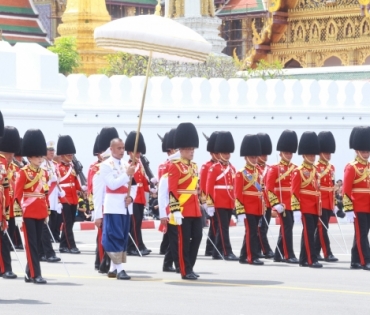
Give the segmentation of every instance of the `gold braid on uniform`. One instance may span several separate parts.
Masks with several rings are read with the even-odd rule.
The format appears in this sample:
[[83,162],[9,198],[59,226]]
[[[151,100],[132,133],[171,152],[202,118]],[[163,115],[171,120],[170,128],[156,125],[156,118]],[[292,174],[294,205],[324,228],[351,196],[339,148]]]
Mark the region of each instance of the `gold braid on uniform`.
[[343,210],[346,211],[351,211],[355,210],[353,208],[353,203],[350,197],[347,196],[347,194],[344,194],[343,199]]
[[243,204],[237,199],[235,199],[235,203],[236,213],[237,215],[241,214],[245,214],[245,209]]
[[300,202],[297,197],[293,194],[292,193],[291,200],[291,210],[299,210],[301,209],[300,204]]
[[270,204],[272,207],[280,203],[278,198],[273,192],[269,191],[268,192],[268,197]]
[[177,211],[181,211],[180,203],[178,199],[170,192],[169,197],[169,208],[171,213],[173,213]]

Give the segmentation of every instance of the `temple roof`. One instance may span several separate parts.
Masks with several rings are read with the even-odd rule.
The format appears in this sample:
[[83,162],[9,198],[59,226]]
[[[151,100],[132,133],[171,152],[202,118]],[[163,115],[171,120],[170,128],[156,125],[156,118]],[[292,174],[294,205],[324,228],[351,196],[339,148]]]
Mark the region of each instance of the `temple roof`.
[[3,40],[7,41],[12,44],[19,42],[31,42],[38,43],[43,46],[48,46],[51,44],[43,27],[39,20],[37,9],[30,0],[0,0],[0,29],[2,30]]
[[153,6],[157,5],[157,0],[106,0],[106,3],[109,4],[115,4],[140,5],[144,5]]
[[246,14],[254,12],[266,11],[265,5],[263,0],[230,0],[230,2],[225,5],[217,14],[217,16],[237,15]]

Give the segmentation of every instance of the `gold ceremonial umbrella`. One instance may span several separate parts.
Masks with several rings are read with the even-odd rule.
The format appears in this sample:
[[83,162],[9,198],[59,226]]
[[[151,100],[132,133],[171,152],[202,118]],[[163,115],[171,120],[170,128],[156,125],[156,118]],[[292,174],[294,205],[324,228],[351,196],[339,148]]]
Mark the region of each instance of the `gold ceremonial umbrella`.
[[[173,61],[198,63],[204,62],[211,51],[212,45],[208,42],[200,35],[191,29],[171,19],[160,16],[161,5],[159,0],[154,15],[146,15],[126,17],[110,22],[95,29],[94,36],[97,46],[125,52],[149,57],[146,73],[146,77],[142,99],[134,151],[134,158],[136,155],[142,120],[148,81],[152,58],[160,58]],[[129,195],[131,185],[129,185]]]

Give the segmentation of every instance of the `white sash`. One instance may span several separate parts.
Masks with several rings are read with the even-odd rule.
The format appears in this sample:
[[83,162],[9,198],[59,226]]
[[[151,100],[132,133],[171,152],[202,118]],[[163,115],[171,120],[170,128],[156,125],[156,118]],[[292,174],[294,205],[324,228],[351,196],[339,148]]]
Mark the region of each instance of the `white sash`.
[[216,178],[216,182],[217,181],[221,179],[227,174],[230,169],[230,165],[228,165],[226,169]]
[[70,164],[70,167],[66,174],[60,179],[60,183],[61,183],[68,178],[72,171],[72,167]]

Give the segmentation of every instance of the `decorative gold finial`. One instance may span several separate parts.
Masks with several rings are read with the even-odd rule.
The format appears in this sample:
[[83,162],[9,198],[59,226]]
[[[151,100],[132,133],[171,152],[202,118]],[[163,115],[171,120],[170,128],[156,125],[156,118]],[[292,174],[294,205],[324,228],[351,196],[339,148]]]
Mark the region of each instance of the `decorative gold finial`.
[[156,6],[155,15],[160,16],[161,14],[161,7],[160,0],[158,0],[158,2]]

